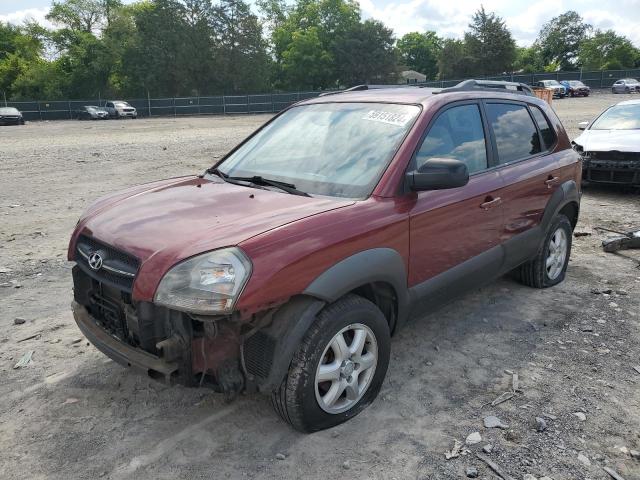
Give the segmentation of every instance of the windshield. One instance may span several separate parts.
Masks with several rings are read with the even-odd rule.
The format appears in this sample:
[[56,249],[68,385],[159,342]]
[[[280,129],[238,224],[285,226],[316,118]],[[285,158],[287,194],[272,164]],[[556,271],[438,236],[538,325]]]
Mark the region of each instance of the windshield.
[[0,109],[0,115],[15,115],[19,113],[17,109],[10,107],[3,107],[1,108]]
[[621,80],[627,84],[634,84],[639,83],[638,80],[631,78],[626,78],[628,79],[623,79]]
[[543,84],[547,86],[556,86],[561,84],[555,80],[546,80],[548,81],[543,81]]
[[571,81],[568,83],[572,86],[576,86],[581,87],[579,86],[584,86],[583,82],[579,81]]
[[596,119],[590,129],[593,130],[623,130],[640,129],[640,103],[636,104],[618,105],[611,107],[603,113],[600,117]]
[[129,107],[131,106],[126,102],[123,102],[122,101],[118,102],[114,102],[115,107],[116,106]]
[[272,121],[233,153],[218,168],[223,174],[233,177],[247,177],[258,176],[292,184],[299,190],[312,194],[352,198],[365,198],[370,194],[409,129],[420,112],[420,107],[412,105],[365,103],[326,103],[294,107]]

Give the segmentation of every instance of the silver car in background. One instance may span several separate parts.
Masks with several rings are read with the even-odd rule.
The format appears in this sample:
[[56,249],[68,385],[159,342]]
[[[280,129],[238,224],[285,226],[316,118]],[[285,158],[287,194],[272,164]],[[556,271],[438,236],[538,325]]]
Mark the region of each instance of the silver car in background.
[[583,160],[583,180],[589,182],[640,186],[640,99],[624,101],[609,107],[592,122],[581,122],[578,127],[584,132],[572,142],[575,150],[580,154]]
[[137,118],[137,110],[133,107],[126,101],[107,101],[104,107],[112,118]]
[[612,85],[612,93],[616,94],[617,93],[629,93],[640,92],[640,83],[637,79],[629,78],[625,78],[617,81]]

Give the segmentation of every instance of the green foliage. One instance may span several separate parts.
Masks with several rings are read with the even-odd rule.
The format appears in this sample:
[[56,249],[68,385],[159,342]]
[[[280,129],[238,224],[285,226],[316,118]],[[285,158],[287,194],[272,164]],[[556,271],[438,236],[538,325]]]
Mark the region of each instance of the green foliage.
[[540,49],[544,65],[557,64],[561,70],[569,70],[575,68],[577,62],[580,45],[587,39],[588,35],[592,28],[591,25],[584,23],[581,16],[574,11],[569,11],[554,18],[543,26],[536,41],[537,45]]
[[579,63],[586,69],[618,69],[633,68],[637,59],[639,58],[640,53],[627,38],[616,34],[613,30],[602,31],[598,30],[593,36],[582,42],[579,49]]
[[518,49],[502,18],[481,8],[475,12],[463,39],[440,39],[435,32],[411,32],[396,41],[393,31],[377,20],[362,20],[359,5],[355,0],[256,0],[261,17],[253,13],[247,0],[139,0],[129,4],[119,0],[54,0],[47,18],[56,26],[49,30],[33,22],[18,26],[0,23],[0,89],[11,99],[101,98],[255,93],[280,89],[325,89],[351,86],[364,83],[395,83],[399,64],[425,74],[430,79],[458,79],[514,72],[555,71],[580,67],[590,69],[626,69],[640,66],[640,51],[626,38],[610,30],[592,32],[576,12],[569,11],[545,23],[534,46]]
[[465,49],[468,56],[472,59],[474,75],[492,75],[511,72],[516,55],[516,46],[511,34],[502,19],[493,13],[486,13],[483,6],[474,14],[472,22],[469,26],[470,30],[465,33]]
[[524,73],[533,73],[543,71],[545,66],[542,57],[540,49],[536,44],[530,47],[518,47],[516,50],[516,58],[514,64],[514,71]]
[[414,32],[408,33],[398,40],[397,45],[400,57],[400,61],[410,69],[421,73],[427,76],[427,79],[435,79],[438,72],[438,58],[443,47],[443,41],[434,31],[428,31],[424,33]]

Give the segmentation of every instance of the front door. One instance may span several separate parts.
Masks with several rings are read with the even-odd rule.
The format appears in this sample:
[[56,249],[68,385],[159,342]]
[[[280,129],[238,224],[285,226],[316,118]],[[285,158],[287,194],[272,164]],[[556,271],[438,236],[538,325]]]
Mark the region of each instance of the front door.
[[502,253],[499,243],[499,234],[503,224],[503,208],[500,190],[503,185],[501,178],[495,171],[489,169],[491,146],[487,140],[487,125],[478,102],[472,101],[451,104],[438,113],[431,123],[410,167],[410,171],[417,170],[432,158],[453,158],[466,162],[470,175],[470,181],[466,186],[454,189],[419,192],[414,205],[410,212],[410,249],[409,284],[415,297],[448,296],[446,290],[452,283],[462,288],[473,286],[483,277],[490,278],[499,270],[502,260]]

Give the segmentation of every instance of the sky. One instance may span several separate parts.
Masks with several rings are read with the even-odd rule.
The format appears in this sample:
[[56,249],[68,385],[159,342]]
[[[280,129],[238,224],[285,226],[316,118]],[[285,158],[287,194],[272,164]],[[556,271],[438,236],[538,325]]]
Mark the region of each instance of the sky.
[[[627,36],[636,46],[640,46],[640,0],[580,0],[576,1],[556,0],[486,0],[482,2],[487,12],[494,12],[504,19],[518,45],[527,46],[532,44],[543,24],[552,18],[571,9],[578,11],[585,21],[602,30],[612,29],[618,33]],[[398,37],[408,32],[432,30],[442,37],[453,38],[461,38],[469,23],[473,12],[479,8],[481,2],[465,0],[359,0],[364,18],[374,18],[380,20],[393,29]],[[19,23],[30,17],[48,26],[52,26],[44,19],[50,5],[50,0],[0,0],[0,21]],[[125,0],[128,4],[134,0]]]

